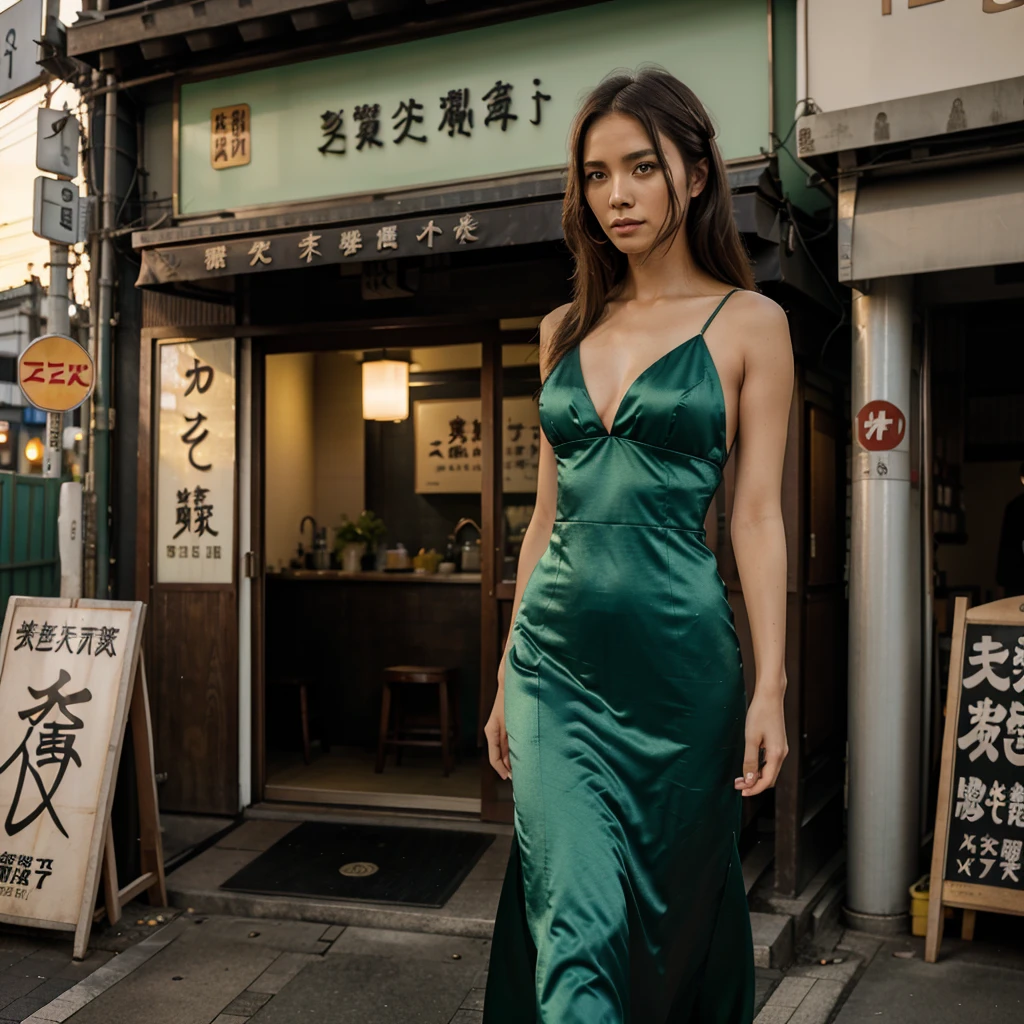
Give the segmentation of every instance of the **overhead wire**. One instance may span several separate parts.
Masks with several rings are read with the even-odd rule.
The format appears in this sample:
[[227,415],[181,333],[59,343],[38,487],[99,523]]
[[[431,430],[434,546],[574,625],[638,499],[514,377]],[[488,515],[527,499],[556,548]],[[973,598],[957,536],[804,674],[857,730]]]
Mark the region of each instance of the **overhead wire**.
[[34,114],[39,108],[33,105],[21,113],[0,124],[0,136],[10,129],[20,121],[28,116]]
[[7,150],[23,144],[31,140],[35,134],[35,128],[33,127],[27,134],[17,139],[9,141],[2,146],[0,146],[0,152],[3,152]]

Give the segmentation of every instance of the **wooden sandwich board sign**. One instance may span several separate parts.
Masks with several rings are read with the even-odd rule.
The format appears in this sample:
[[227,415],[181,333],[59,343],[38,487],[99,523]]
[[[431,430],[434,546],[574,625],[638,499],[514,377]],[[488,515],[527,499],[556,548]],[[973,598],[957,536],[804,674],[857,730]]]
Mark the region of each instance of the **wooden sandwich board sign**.
[[[75,932],[73,956],[85,957],[102,871],[107,915],[116,923],[123,903],[146,890],[152,903],[166,904],[148,705],[140,652],[145,609],[144,603],[11,596],[0,637],[0,812],[4,817],[0,841],[0,922]],[[143,874],[123,889],[118,886],[110,821],[114,787],[130,707],[138,784]]]
[[942,936],[944,905],[964,909],[963,938],[972,938],[977,910],[1024,915],[1024,650],[1024,597],[1013,597],[969,609],[966,597],[956,599],[931,875],[925,960],[935,963]]

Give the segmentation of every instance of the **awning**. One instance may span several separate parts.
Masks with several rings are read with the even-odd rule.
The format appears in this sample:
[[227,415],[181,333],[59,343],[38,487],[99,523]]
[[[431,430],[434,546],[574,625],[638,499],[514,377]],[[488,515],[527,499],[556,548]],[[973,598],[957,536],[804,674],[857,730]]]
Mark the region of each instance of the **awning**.
[[[164,287],[247,274],[263,274],[285,269],[300,270],[318,265],[356,263],[561,240],[562,179],[542,177],[505,184],[457,187],[396,198],[341,202],[317,208],[286,208],[274,213],[246,215],[133,233],[133,244],[141,259],[137,287]],[[778,280],[779,204],[764,192],[765,163],[729,168],[734,217],[753,259],[757,280]]]
[[299,231],[266,233],[247,237],[212,238],[201,243],[142,249],[142,263],[136,285],[142,287],[288,269],[298,270],[316,265],[352,263],[555,240],[561,238],[561,202],[551,201],[523,205],[375,221],[312,227]]
[[980,167],[961,167],[940,171],[861,180],[857,188],[853,215],[850,281],[964,268],[1024,262],[1024,162],[1016,159]]

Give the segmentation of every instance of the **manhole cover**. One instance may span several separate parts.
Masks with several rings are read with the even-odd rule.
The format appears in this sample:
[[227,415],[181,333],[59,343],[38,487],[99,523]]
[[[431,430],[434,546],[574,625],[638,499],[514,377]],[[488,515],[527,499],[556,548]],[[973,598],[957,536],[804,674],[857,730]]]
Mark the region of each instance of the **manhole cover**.
[[371,862],[351,862],[341,866],[338,873],[348,877],[364,877],[369,876],[375,873],[379,870],[378,865]]

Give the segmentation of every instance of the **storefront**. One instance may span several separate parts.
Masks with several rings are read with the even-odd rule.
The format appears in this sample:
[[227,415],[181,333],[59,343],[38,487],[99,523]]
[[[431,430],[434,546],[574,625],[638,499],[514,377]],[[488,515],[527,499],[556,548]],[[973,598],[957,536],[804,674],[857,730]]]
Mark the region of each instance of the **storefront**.
[[926,849],[933,825],[954,597],[966,592],[975,604],[1024,592],[1021,521],[1024,431],[1020,328],[1024,305],[1024,62],[1024,4],[1019,0],[978,0],[970,3],[807,0],[800,12],[808,45],[798,88],[809,100],[795,132],[799,155],[836,187],[838,281],[853,288],[850,610],[849,915],[861,928],[904,930],[910,884],[927,868]]
[[[519,542],[532,510],[538,437],[536,324],[568,295],[571,264],[560,239],[567,127],[582,95],[613,68],[659,63],[689,83],[713,111],[733,187],[735,215],[762,286],[790,311],[800,370],[786,472],[787,527],[791,539],[789,713],[796,743],[774,803],[747,809],[753,834],[759,812],[775,830],[776,887],[794,893],[838,841],[842,783],[843,630],[841,384],[821,369],[821,350],[838,315],[803,238],[823,233],[799,207],[820,206],[803,186],[803,174],[773,155],[773,133],[792,122],[796,42],[793,4],[615,2],[535,5],[471,27],[441,18],[426,32],[357,37],[304,61],[282,54],[249,59],[244,68],[184,68],[145,94],[142,156],[148,191],[175,197],[162,222],[131,236],[144,303],[140,348],[135,591],[150,602],[147,639],[163,806],[200,813],[233,813],[257,801],[390,807],[511,820],[511,789],[486,765],[481,742],[511,611]],[[437,748],[411,748],[376,772],[385,668],[399,664],[447,669],[455,764],[446,775]],[[387,550],[372,568],[344,571],[344,523],[368,508],[385,522]],[[748,628],[726,528],[732,479],[719,495],[708,524],[750,665]],[[399,411],[374,417],[366,374],[383,361],[400,364]],[[451,574],[398,572],[396,547],[443,554],[455,531],[456,568]],[[409,686],[405,712],[436,728],[442,687]]]

